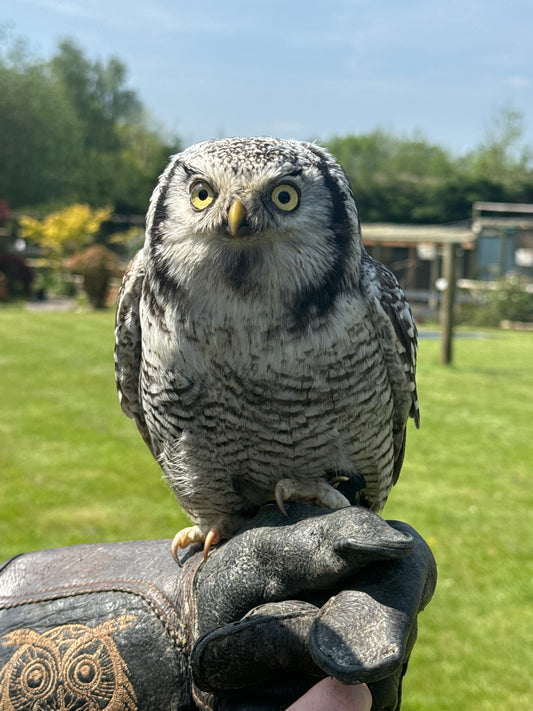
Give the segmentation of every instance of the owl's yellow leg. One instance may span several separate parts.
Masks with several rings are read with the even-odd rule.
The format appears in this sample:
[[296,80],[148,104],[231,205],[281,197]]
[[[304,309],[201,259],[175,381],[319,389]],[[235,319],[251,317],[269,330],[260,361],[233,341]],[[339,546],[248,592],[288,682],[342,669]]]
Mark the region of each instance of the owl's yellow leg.
[[211,528],[207,534],[204,534],[199,526],[195,525],[194,526],[185,528],[178,532],[174,537],[171,546],[172,557],[179,563],[179,559],[178,552],[180,548],[185,548],[194,543],[204,543],[204,560],[207,560],[210,548],[221,540],[221,536],[219,530],[215,527]]
[[341,508],[350,506],[349,500],[328,482],[323,480],[318,480],[300,481],[292,479],[285,479],[277,482],[275,489],[275,497],[278,507],[283,514],[287,515],[284,504],[285,501],[294,501],[316,505],[328,508]]

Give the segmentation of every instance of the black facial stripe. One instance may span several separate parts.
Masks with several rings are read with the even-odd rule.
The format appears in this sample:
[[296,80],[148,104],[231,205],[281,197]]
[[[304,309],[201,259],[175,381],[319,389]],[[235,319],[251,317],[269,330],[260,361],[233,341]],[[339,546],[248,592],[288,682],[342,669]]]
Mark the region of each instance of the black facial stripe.
[[178,168],[181,168],[188,172],[186,167],[180,160],[176,160],[166,177],[165,181],[161,185],[159,194],[155,208],[151,228],[151,237],[152,243],[157,242],[161,239],[162,236],[160,228],[162,222],[166,220],[168,216],[168,211],[165,203],[167,195],[168,188]]
[[318,168],[323,177],[325,185],[329,192],[333,203],[332,218],[332,225],[336,242],[342,252],[345,252],[351,240],[351,227],[346,209],[344,196],[340,192],[337,183],[331,174],[326,161],[318,148],[310,144],[309,150],[319,158],[320,162]]
[[326,161],[318,148],[309,145],[309,150],[319,158],[318,169],[322,175],[325,185],[329,192],[332,202],[331,220],[335,246],[335,254],[334,263],[319,283],[309,285],[300,291],[293,305],[293,314],[298,328],[304,328],[315,314],[319,316],[331,310],[334,305],[338,295],[348,287],[348,281],[346,271],[346,263],[349,255],[353,229],[349,219],[345,204],[345,199],[329,169]]
[[177,282],[171,272],[170,265],[162,256],[157,245],[152,242],[150,246],[150,254],[153,267],[153,283],[157,285],[157,291],[165,302],[172,302],[179,307],[181,313],[185,313],[187,309],[187,300],[185,290],[181,284]]

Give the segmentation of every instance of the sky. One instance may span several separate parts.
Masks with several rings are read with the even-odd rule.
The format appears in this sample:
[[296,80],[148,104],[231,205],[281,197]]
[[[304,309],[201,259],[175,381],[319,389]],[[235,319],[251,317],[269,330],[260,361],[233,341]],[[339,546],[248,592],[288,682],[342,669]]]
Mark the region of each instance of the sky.
[[186,145],[205,138],[241,135],[261,135],[324,140],[334,135],[367,133],[379,128],[403,136],[421,133],[425,139],[460,155],[480,145],[497,113],[503,109],[517,110],[523,115],[527,142],[533,145],[533,3],[529,0],[275,0],[260,2],[221,0],[144,0],[0,0],[0,25],[9,35],[25,37],[34,53],[44,58],[52,56],[62,38],[73,38],[90,60],[118,57],[128,68],[128,84],[168,135],[178,135]]

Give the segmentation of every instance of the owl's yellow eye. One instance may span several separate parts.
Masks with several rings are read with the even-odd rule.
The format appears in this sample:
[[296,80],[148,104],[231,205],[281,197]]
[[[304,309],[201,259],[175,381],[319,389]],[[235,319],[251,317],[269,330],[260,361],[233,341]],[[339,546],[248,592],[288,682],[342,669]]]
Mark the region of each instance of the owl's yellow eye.
[[211,204],[215,198],[215,194],[211,186],[206,181],[197,181],[192,184],[190,191],[190,200],[193,207],[197,210],[203,210]]
[[297,189],[292,184],[280,184],[274,188],[271,194],[271,199],[275,206],[284,211],[293,211],[298,207],[300,199],[300,195]]

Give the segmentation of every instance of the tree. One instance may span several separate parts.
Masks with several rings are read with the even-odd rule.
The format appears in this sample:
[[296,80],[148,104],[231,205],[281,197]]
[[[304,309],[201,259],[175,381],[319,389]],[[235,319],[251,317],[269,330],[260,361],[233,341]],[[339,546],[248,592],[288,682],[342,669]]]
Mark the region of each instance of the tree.
[[483,179],[492,183],[500,183],[508,194],[520,189],[523,184],[532,181],[533,157],[530,147],[526,145],[524,138],[525,129],[523,114],[506,106],[497,111],[492,118],[486,131],[485,138],[476,150],[467,155],[464,161],[464,169],[475,179]]
[[411,138],[402,138],[379,130],[362,136],[333,137],[327,144],[347,172],[363,219],[367,221],[402,222],[441,222],[441,203],[434,198],[437,186],[454,175],[454,163],[442,148],[428,143],[422,136],[416,134]]
[[51,61],[52,70],[64,86],[67,95],[83,127],[83,153],[81,181],[79,196],[93,205],[114,203],[119,211],[144,212],[157,176],[162,170],[172,149],[167,147],[156,130],[149,127],[149,121],[138,97],[134,91],[126,87],[127,69],[119,59],[112,57],[106,63],[88,60],[78,46],[72,40],[65,40],[59,46],[58,52]]
[[[159,133],[154,129],[150,129],[146,125],[126,124],[119,129],[122,146],[119,156],[119,160],[114,169],[113,202],[118,213],[144,213],[147,208],[150,196],[154,188],[157,178],[163,170],[171,154],[180,149],[177,141],[170,145],[162,141]],[[106,185],[102,191],[105,195]]]
[[12,208],[63,200],[73,196],[77,185],[82,145],[82,126],[68,99],[62,83],[44,66],[35,62],[29,55],[24,47],[18,46],[11,50],[5,47],[0,57],[0,198],[7,200]]
[[380,131],[358,136],[333,137],[327,144],[347,172],[363,220],[408,223],[449,223],[470,218],[473,201],[533,202],[533,165],[531,149],[524,142],[523,118],[520,113],[504,109],[493,118],[485,139],[477,149],[464,157],[453,157],[441,147],[430,144],[420,135],[404,138]]
[[178,141],[166,142],[148,117],[136,93],[126,86],[127,69],[119,59],[113,57],[106,62],[88,60],[78,46],[69,40],[62,42],[51,61],[46,62],[32,55],[23,42],[0,36],[0,190],[0,199],[7,199],[13,209],[37,206],[43,210],[74,202],[87,203],[94,207],[113,204],[120,213],[145,212],[152,189],[170,154],[178,148]]
[[51,61],[52,71],[62,82],[71,105],[82,122],[84,131],[84,145],[86,149],[101,152],[115,152],[122,147],[119,131],[120,126],[129,123],[138,124],[142,115],[142,105],[135,92],[124,87],[127,73],[125,65],[114,56],[105,64],[100,61],[91,62],[84,55],[81,49],[71,40],[65,40],[59,44],[58,52]]

